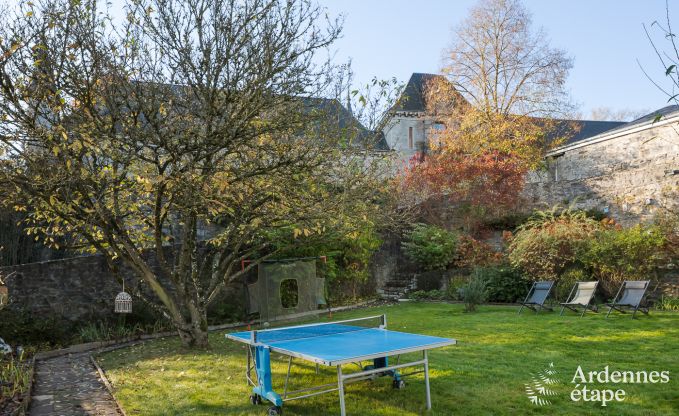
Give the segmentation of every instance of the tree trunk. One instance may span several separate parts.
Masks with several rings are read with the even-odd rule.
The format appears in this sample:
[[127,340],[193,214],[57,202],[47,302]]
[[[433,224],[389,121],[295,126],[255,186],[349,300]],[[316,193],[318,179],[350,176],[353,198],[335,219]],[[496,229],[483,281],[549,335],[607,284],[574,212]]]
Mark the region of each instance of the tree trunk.
[[201,310],[201,314],[185,324],[181,325],[177,325],[177,330],[183,346],[190,348],[205,348],[209,346],[208,337],[208,329],[206,312]]

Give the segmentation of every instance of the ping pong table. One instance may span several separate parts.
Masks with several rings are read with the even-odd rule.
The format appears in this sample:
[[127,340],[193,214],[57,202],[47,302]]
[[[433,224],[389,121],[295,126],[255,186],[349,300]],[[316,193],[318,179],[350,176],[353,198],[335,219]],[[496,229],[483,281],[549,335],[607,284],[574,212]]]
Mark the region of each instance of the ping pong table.
[[[253,388],[250,400],[252,404],[259,404],[265,399],[274,405],[268,409],[268,416],[281,415],[283,402],[338,391],[341,416],[346,415],[344,392],[345,385],[356,381],[369,380],[384,376],[393,377],[392,386],[397,389],[405,388],[404,377],[424,372],[427,410],[431,408],[431,400],[429,384],[429,365],[427,350],[456,344],[456,340],[452,339],[386,330],[386,314],[364,318],[261,330],[255,330],[226,334],[226,338],[247,344],[246,380]],[[337,382],[288,391],[293,358],[301,359],[315,364],[317,374],[320,365],[336,367]],[[282,394],[275,392],[272,387],[271,352],[288,356],[288,366]],[[401,354],[422,352],[421,359],[400,363]],[[356,363],[360,371],[346,372],[341,366]],[[403,374],[398,371],[408,367],[424,367],[419,371]],[[252,376],[253,369],[256,376],[256,382]],[[366,361],[373,364],[363,366]]]

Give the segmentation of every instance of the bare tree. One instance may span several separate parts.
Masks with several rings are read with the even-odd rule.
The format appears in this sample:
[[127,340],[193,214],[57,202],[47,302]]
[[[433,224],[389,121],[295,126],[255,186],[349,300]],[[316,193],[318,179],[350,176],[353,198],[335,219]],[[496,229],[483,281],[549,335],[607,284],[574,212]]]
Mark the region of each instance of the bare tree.
[[[214,302],[223,287],[277,252],[331,234],[349,235],[367,225],[378,226],[385,208],[378,205],[389,200],[379,161],[352,139],[360,130],[337,115],[341,107],[336,100],[317,98],[330,90],[331,65],[314,65],[316,54],[338,38],[341,21],[323,20],[325,12],[311,0],[135,0],[126,5],[127,21],[117,25],[95,1],[44,0],[20,4],[14,13],[5,14],[0,30],[0,144],[4,155],[0,160],[0,182],[7,193],[4,203],[27,214],[27,232],[57,246],[59,236],[69,235],[75,249],[101,253],[114,271],[123,260],[139,277],[135,293],[170,318],[186,346],[207,345],[207,306]],[[243,258],[254,260],[244,272],[239,265]],[[212,236],[201,237],[203,231],[213,229]],[[157,262],[150,262],[147,252],[153,253]]]
[[644,24],[643,29],[663,69],[664,77],[660,77],[654,76],[648,73],[637,59],[637,62],[642,71],[649,80],[661,91],[668,97],[668,102],[679,103],[679,45],[676,39],[676,34],[673,28],[669,4],[669,1],[666,0],[665,15],[664,19],[654,21],[648,26]]
[[621,109],[613,109],[609,107],[595,107],[590,112],[588,119],[602,121],[632,121],[651,112],[647,109],[635,110],[627,108]]
[[569,118],[573,108],[566,89],[566,80],[573,63],[563,50],[550,47],[543,29],[533,29],[530,14],[518,0],[481,0],[472,8],[468,17],[454,32],[453,46],[446,52],[443,77],[435,77],[426,86],[426,102],[428,115],[444,126],[429,143],[432,150],[424,160],[417,160],[403,174],[403,189],[410,190],[415,201],[435,208],[431,211],[446,221],[461,216],[466,224],[474,224],[482,217],[497,215],[515,208],[519,202],[525,173],[541,165],[545,149],[558,143],[578,128],[575,124],[557,120],[562,117]]
[[470,12],[469,16],[454,32],[454,41],[445,58],[443,72],[456,88],[470,103],[475,109],[492,114],[513,115],[524,115],[538,117],[557,117],[567,114],[572,108],[566,88],[566,81],[573,62],[564,51],[550,46],[544,29],[533,29],[531,16],[519,0],[481,0]]

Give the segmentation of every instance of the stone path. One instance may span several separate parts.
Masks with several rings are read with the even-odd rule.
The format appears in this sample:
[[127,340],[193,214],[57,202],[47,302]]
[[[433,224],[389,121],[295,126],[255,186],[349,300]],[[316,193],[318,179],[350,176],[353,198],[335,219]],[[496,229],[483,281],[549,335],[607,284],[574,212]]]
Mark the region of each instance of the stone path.
[[98,372],[91,362],[89,353],[77,353],[37,361],[35,368],[35,382],[33,386],[31,402],[28,416],[77,416],[86,415],[109,416],[122,416],[117,407],[115,402],[100,378]]

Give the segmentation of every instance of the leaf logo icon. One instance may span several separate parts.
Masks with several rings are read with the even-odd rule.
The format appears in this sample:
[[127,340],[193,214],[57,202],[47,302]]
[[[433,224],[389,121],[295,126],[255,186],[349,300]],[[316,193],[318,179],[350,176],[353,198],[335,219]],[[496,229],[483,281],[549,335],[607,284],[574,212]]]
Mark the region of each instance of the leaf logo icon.
[[558,395],[556,391],[549,387],[560,384],[561,380],[557,378],[558,373],[551,362],[548,367],[541,371],[535,374],[531,373],[531,382],[524,384],[525,388],[526,394],[531,403],[538,406],[543,406],[552,404],[549,397]]

